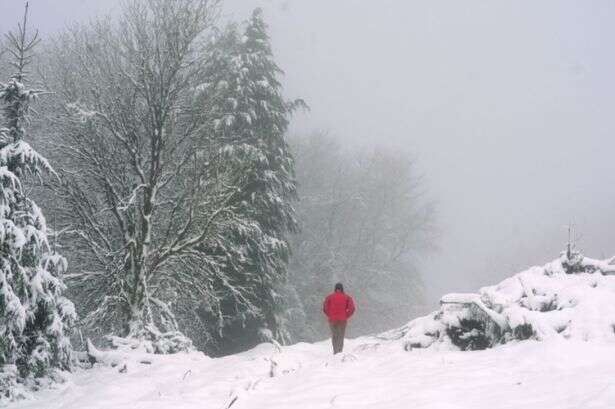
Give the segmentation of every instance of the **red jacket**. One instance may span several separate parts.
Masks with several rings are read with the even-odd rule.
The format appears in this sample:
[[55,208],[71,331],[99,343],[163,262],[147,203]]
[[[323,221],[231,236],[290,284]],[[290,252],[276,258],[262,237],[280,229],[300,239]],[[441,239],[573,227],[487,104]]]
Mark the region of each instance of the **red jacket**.
[[344,321],[351,317],[355,310],[353,299],[348,295],[341,291],[336,291],[326,297],[323,304],[323,311],[330,321],[335,321],[339,320]]

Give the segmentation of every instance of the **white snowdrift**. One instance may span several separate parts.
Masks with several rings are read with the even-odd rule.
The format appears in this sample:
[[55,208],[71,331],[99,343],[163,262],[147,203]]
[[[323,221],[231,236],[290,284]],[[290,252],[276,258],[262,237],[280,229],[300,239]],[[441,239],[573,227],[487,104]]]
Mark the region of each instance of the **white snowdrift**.
[[381,335],[386,339],[402,339],[407,349],[431,347],[438,349],[482,349],[514,340],[532,339],[545,340],[555,337],[584,341],[615,341],[615,267],[612,260],[595,260],[573,253],[540,267],[534,267],[508,278],[497,285],[483,288],[476,294],[450,294],[442,297],[440,310],[425,317],[415,319],[405,326]]

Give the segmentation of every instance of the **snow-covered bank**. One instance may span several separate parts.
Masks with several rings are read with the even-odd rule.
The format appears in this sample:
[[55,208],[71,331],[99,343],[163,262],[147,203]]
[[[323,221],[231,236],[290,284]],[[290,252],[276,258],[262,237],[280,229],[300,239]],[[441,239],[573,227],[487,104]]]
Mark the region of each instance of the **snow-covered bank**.
[[544,342],[531,341],[517,342],[487,350],[470,352],[425,350],[404,351],[399,342],[363,338],[349,341],[347,346],[348,354],[331,357],[329,343],[299,344],[278,350],[271,345],[262,345],[246,353],[213,360],[201,354],[149,355],[146,363],[140,363],[144,358],[137,354],[128,362],[126,373],[119,373],[119,368],[102,367],[74,372],[69,382],[55,389],[37,393],[34,401],[14,403],[10,408],[21,409],[272,409],[364,408],[369,409],[440,408],[477,409],[531,408],[550,409],[612,409],[615,404],[615,345],[611,343],[572,341],[554,339]]
[[615,270],[614,259],[602,260],[591,259],[574,252],[566,252],[558,259],[540,267],[536,266],[512,276],[497,285],[481,288],[477,294],[449,294],[442,297],[440,310],[412,321],[407,325],[383,334],[386,339],[404,339],[406,349],[423,348],[476,350],[483,349],[515,340],[560,338],[587,341],[615,341]]

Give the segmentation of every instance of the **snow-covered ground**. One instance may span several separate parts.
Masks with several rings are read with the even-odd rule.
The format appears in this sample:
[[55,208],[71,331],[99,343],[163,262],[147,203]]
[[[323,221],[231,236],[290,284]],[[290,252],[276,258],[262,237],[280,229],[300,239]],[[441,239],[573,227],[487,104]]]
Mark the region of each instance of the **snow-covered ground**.
[[[88,370],[79,369],[52,390],[45,390],[34,394],[34,399],[10,404],[11,409],[314,409],[322,408],[377,409],[433,408],[438,409],[574,409],[615,409],[615,258],[602,261],[585,258],[577,253],[515,275],[494,286],[482,288],[477,294],[451,294],[443,297],[440,310],[379,336],[348,340],[344,354],[332,356],[329,342],[278,347],[271,344],[263,344],[245,353],[214,359],[197,352],[162,355],[147,354],[124,345],[119,350],[101,353],[100,359],[116,366],[98,366]],[[492,347],[483,351],[458,350]]]
[[[431,408],[444,409],[520,408],[563,409],[615,408],[615,344],[607,342],[589,342],[554,339],[545,342],[531,341],[515,342],[484,351],[437,351],[432,349],[404,351],[400,342],[363,338],[347,341],[346,354],[331,356],[329,343],[299,344],[279,349],[266,343],[248,352],[214,360],[198,353],[167,355],[129,355],[126,373],[119,373],[119,367],[99,367],[75,372],[64,385],[36,394],[35,400],[16,403],[9,407],[16,409],[274,409],[362,408],[379,409]],[[139,363],[143,358],[151,364]]]

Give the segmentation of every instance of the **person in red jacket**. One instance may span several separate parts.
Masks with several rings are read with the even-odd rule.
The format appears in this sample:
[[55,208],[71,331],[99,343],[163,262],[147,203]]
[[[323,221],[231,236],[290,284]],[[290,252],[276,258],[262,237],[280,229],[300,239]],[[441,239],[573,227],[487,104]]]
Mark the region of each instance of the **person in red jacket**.
[[347,320],[351,317],[355,310],[353,299],[344,292],[343,284],[337,283],[334,288],[334,292],[328,295],[325,299],[323,305],[323,311],[328,319],[332,336],[333,354],[342,353]]

